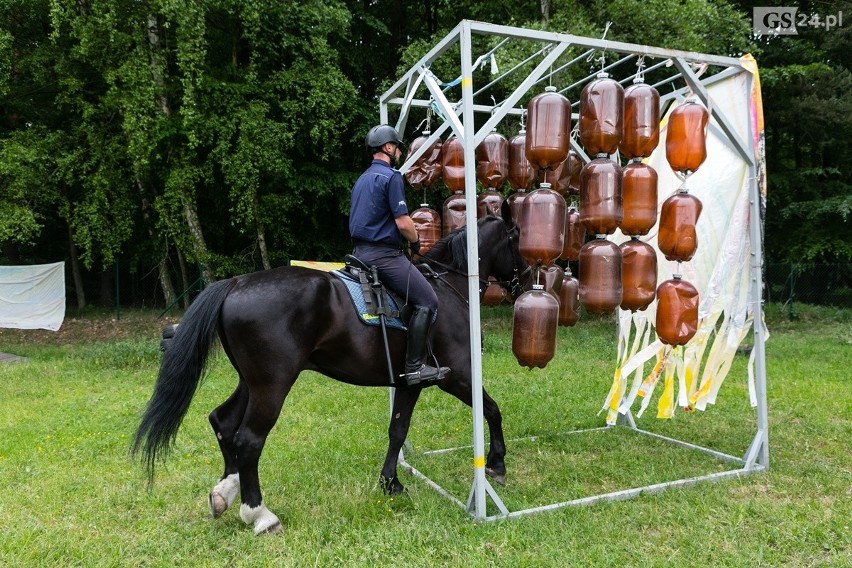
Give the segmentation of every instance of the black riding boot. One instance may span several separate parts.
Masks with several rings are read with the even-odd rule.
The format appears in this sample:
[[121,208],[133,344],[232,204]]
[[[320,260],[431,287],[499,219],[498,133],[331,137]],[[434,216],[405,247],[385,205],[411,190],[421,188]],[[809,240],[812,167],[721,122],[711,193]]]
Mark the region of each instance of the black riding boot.
[[451,370],[447,367],[437,368],[426,364],[428,338],[432,322],[433,312],[427,308],[415,308],[408,325],[407,338],[407,346],[405,370],[403,377],[407,386],[414,386],[425,382],[434,383],[439,381]]

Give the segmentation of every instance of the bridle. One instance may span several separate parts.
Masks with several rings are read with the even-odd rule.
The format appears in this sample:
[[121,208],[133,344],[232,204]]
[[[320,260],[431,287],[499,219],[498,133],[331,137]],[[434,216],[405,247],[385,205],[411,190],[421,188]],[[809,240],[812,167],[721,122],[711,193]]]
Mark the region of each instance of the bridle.
[[[509,243],[509,247],[512,258],[513,278],[509,281],[497,281],[498,284],[507,289],[514,299],[523,292],[523,283],[532,271],[531,267],[523,261],[519,251],[512,244],[512,237],[511,233],[512,229],[506,228],[505,229]],[[525,266],[523,271],[519,271],[519,266]]]
[[[523,290],[523,283],[531,272],[532,268],[524,262],[520,254],[512,244],[512,230],[517,227],[510,227],[503,226],[512,258],[512,266],[513,274],[510,280],[504,280],[490,281],[479,276],[479,291],[481,296],[488,286],[495,283],[509,290],[513,297],[517,297]],[[433,259],[426,259],[421,256],[424,260],[421,264],[426,267],[428,272],[427,277],[432,277],[440,280],[446,284],[469,305],[468,299],[443,277],[448,271],[459,275],[467,276],[466,272]],[[447,272],[437,273],[430,265],[435,264]],[[523,270],[518,267],[525,266]]]

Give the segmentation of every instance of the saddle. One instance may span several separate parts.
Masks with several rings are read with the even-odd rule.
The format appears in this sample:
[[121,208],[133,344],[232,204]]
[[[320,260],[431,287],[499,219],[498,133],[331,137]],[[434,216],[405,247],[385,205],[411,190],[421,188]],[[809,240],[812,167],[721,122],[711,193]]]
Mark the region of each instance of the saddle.
[[346,255],[344,269],[332,271],[331,274],[340,279],[345,285],[358,315],[363,324],[381,326],[380,316],[385,315],[385,324],[389,328],[407,331],[407,327],[404,322],[410,315],[406,305],[401,312],[398,299],[381,284],[375,271],[353,255]]

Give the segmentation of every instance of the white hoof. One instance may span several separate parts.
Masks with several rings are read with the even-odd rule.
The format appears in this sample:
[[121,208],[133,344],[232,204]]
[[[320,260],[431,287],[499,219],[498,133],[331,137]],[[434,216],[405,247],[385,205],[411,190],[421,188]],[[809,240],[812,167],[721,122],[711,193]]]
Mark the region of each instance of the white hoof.
[[231,474],[218,482],[211,491],[209,495],[209,503],[211,514],[214,518],[218,518],[231,506],[239,492],[239,474]]
[[252,524],[255,535],[268,534],[273,534],[281,532],[282,528],[278,517],[268,510],[263,503],[254,508],[250,507],[243,503],[240,508],[240,518],[247,524]]

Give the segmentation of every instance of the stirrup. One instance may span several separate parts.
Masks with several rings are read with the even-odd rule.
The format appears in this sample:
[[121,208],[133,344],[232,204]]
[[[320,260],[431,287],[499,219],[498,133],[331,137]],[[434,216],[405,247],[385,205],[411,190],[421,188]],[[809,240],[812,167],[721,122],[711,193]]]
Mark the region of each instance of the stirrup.
[[450,367],[441,367],[437,368],[428,366],[422,363],[417,370],[401,374],[400,376],[405,382],[408,387],[416,386],[424,383],[427,385],[435,384],[443,380],[450,371]]

